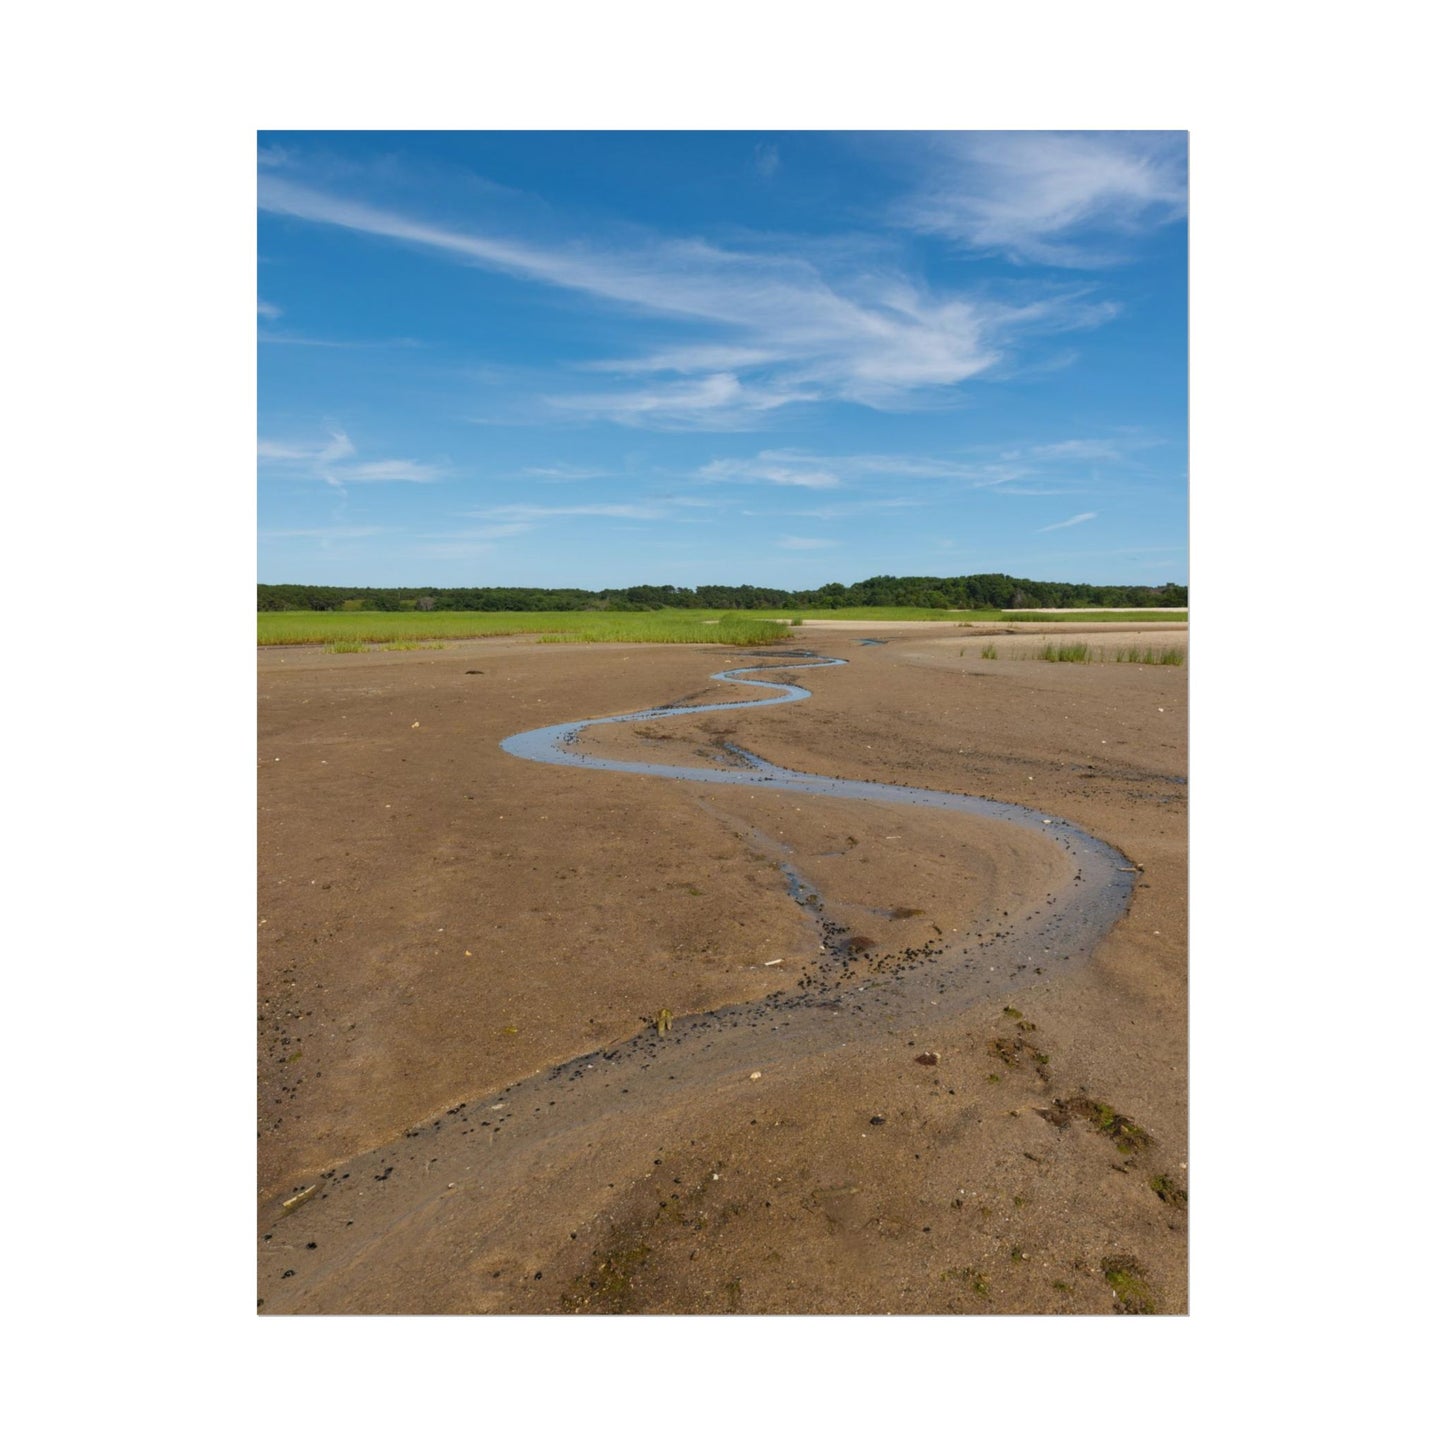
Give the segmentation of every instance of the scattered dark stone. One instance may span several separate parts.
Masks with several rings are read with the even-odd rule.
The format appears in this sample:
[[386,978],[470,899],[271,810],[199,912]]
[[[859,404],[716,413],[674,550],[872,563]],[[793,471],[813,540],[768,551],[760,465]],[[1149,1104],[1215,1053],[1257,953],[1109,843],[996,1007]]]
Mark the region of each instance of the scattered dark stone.
[[916,1064],[931,1066],[936,1066],[939,1061],[939,1057],[937,1053],[932,1051],[927,1051],[915,1057]]
[[281,1277],[284,1279],[294,1276],[295,1272],[293,1269],[289,1269],[284,1271]]
[[306,1248],[309,1250],[314,1250],[318,1248],[317,1242],[313,1241],[307,1243]]
[[872,1126],[881,1126],[886,1122],[885,1117],[880,1115],[876,1115],[871,1117],[869,1121]]

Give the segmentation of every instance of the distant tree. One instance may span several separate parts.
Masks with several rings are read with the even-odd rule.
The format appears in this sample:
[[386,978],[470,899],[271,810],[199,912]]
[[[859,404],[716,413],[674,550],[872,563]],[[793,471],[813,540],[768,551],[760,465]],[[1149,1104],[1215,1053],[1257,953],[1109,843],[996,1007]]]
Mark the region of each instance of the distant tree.
[[420,593],[411,588],[350,588],[288,584],[257,584],[257,611],[414,611],[643,611],[666,607],[689,607],[725,610],[836,608],[854,606],[918,606],[935,608],[1128,607],[1187,607],[1188,588],[1171,582],[1158,586],[1106,586],[1069,582],[1039,582],[996,573],[947,578],[877,576],[849,585],[831,581],[816,589],[795,591],[746,585],[704,584],[692,589],[661,584],[595,591],[577,588],[439,588]]

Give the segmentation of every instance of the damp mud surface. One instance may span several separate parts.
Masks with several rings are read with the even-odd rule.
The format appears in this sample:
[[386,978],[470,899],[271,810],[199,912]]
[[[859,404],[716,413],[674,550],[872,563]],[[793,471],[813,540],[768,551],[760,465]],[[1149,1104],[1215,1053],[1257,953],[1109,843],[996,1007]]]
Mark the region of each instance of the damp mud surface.
[[984,641],[944,624],[864,648],[876,623],[767,649],[543,645],[508,637],[418,654],[261,654],[258,1185],[258,1307],[262,1313],[1177,1313],[1185,1310],[1185,668],[981,658]]

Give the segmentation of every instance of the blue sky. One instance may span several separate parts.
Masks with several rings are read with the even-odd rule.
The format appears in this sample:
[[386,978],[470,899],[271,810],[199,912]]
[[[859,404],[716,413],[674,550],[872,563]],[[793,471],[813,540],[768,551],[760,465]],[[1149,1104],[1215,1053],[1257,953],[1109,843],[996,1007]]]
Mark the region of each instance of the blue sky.
[[262,133],[258,173],[259,580],[379,586],[753,584],[799,588],[871,576],[1002,572],[1044,580],[1113,583],[1187,582],[1187,138],[1180,132],[385,133]]

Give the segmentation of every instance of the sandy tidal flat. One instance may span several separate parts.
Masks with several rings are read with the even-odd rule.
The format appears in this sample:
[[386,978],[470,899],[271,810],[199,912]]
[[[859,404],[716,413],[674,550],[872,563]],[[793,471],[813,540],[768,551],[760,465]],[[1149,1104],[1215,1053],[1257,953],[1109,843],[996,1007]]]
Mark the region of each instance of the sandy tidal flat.
[[[767,1068],[750,1068],[738,1042],[736,1070],[695,1089],[657,1022],[767,1006],[770,994],[864,991],[896,959],[1005,929],[1067,885],[1068,863],[1038,839],[952,815],[536,765],[500,752],[503,737],[548,723],[738,694],[707,676],[748,659],[727,648],[545,645],[512,638],[454,644],[440,651],[333,655],[306,648],[260,654],[259,1282],[262,1312],[1181,1312],[1186,1306],[1185,918],[1186,668],[1011,659],[1008,643],[947,624],[916,624],[874,647],[880,624],[798,630],[795,643],[850,662],[797,675],[815,696],[788,706],[594,729],[583,743],[608,755],[726,767],[729,743],[797,770],[984,795],[1055,813],[1114,845],[1140,870],[1128,914],[1085,965],[1034,976],[965,1008],[941,999],[935,1021],[871,1019],[865,1037],[801,1055],[767,1037]],[[551,1127],[539,1093],[525,1169],[499,1166],[521,1122],[495,1101],[571,1061],[627,1047],[638,1056],[626,1095]],[[1109,644],[1185,642],[1117,624],[1087,634]],[[820,903],[810,909],[788,893],[782,862],[808,881]],[[596,1072],[569,1087],[597,1095]]]

